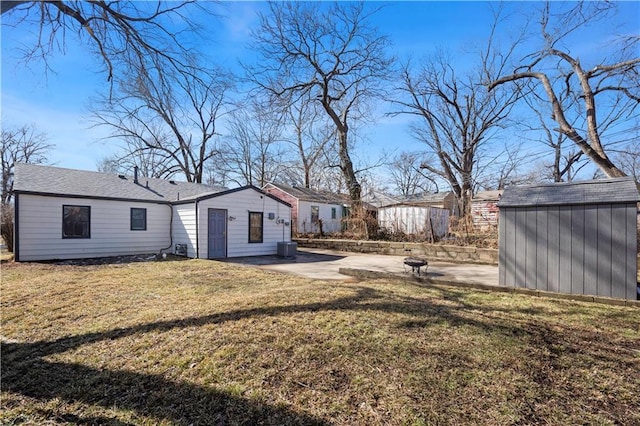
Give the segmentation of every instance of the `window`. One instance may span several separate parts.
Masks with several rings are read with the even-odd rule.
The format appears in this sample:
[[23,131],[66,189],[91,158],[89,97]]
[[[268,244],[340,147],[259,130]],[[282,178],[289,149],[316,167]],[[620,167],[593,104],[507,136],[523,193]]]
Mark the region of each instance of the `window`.
[[146,217],[147,209],[145,208],[131,208],[130,215],[130,230],[147,230],[147,215]]
[[263,212],[249,212],[249,243],[263,243]]
[[63,205],[63,213],[62,236],[64,238],[90,238],[90,206],[83,206]]
[[311,206],[311,223],[316,224],[318,223],[319,219],[319,207],[317,206]]
[[337,217],[337,211],[335,207],[332,207],[331,212],[331,219],[336,219]]

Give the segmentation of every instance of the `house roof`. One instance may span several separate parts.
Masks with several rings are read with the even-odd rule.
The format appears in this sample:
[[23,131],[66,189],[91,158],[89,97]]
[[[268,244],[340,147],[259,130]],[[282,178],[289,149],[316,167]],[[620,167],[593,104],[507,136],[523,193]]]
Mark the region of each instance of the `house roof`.
[[477,201],[481,202],[486,201],[497,201],[501,199],[502,194],[505,190],[490,190],[488,191],[480,191],[472,198],[472,202]]
[[351,202],[348,196],[340,194],[336,194],[328,191],[320,191],[307,188],[298,187],[294,187],[282,184],[269,183],[264,187],[269,186],[277,188],[300,200],[328,204],[348,204]]
[[452,194],[452,192],[448,191],[447,192],[429,193],[416,194],[408,196],[398,197],[394,199],[390,199],[389,202],[378,207],[405,206],[430,206],[438,204],[444,204],[446,198]]
[[627,177],[577,182],[548,184],[531,186],[519,186],[506,188],[498,204],[499,207],[515,207],[528,206],[561,205],[619,203],[639,202],[640,198],[635,182],[632,178]]
[[380,191],[374,190],[370,190],[366,195],[362,197],[363,200],[371,205],[376,207],[380,207],[397,203],[400,200],[396,197]]
[[172,202],[225,191],[226,188],[193,183],[142,177],[138,177],[138,183],[134,183],[134,178],[129,176],[30,164],[16,164],[14,179],[14,191],[21,193],[34,193],[46,195],[132,200],[154,202]]

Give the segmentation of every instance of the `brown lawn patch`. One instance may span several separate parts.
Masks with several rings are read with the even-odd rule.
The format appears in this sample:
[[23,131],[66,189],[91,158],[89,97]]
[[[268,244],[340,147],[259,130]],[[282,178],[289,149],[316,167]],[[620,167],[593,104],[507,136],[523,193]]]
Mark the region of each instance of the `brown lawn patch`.
[[2,424],[329,424],[360,425],[479,424],[640,424],[640,309],[617,307],[446,287],[422,287],[403,282],[381,281],[350,283],[320,282],[217,262],[195,260],[85,266],[11,263],[2,265]]

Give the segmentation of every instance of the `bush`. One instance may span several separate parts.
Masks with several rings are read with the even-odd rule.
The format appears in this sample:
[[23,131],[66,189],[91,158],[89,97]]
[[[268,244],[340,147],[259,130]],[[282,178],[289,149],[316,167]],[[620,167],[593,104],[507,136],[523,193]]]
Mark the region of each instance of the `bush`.
[[13,252],[14,234],[14,228],[13,224],[14,216],[14,210],[12,205],[3,205],[1,209],[0,226],[0,234],[9,252]]

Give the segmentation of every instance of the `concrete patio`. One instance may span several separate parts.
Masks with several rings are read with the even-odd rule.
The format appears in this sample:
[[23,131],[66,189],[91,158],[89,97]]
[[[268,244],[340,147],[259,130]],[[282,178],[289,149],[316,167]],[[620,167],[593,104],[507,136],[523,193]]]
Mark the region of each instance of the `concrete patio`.
[[[412,274],[411,268],[403,264],[404,256],[381,255],[344,252],[320,249],[298,249],[297,257],[289,259],[272,256],[267,256],[236,258],[225,259],[226,262],[255,266],[267,270],[298,275],[321,280],[354,280],[351,276],[340,274],[339,269],[344,268],[394,274]],[[463,264],[435,261],[429,261],[426,278],[454,282],[498,286],[498,265]]]

